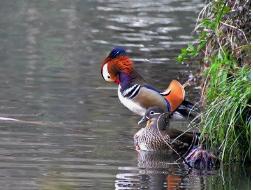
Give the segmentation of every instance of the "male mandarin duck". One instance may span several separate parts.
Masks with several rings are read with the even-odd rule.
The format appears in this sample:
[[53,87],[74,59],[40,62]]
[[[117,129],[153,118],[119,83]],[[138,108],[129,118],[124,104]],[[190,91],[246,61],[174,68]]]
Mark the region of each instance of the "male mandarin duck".
[[139,124],[149,120],[152,122],[147,126],[138,131],[134,136],[135,146],[136,144],[136,150],[156,151],[157,150],[169,150],[172,148],[177,151],[190,149],[192,147],[198,142],[200,134],[193,132],[183,132],[179,130],[169,127],[169,121],[171,116],[169,112],[165,112],[164,110],[160,108],[155,106],[150,108],[146,111],[144,116],[139,122]]
[[172,115],[181,115],[192,119],[195,117],[190,113],[194,105],[184,100],[185,92],[183,87],[177,80],[173,80],[167,89],[163,92],[158,91],[154,87],[150,86],[134,68],[133,63],[127,55],[125,50],[121,48],[114,48],[110,53],[105,59],[101,67],[101,73],[104,79],[109,82],[113,82],[118,84],[118,96],[121,102],[129,109],[140,116],[144,116],[145,112],[148,108],[153,106],[157,106],[172,113],[178,113]]

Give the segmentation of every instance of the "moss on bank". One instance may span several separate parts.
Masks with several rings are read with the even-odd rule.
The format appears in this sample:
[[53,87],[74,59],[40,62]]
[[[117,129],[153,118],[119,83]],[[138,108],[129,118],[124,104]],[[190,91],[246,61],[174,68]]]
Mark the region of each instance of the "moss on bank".
[[250,160],[251,154],[251,62],[251,56],[250,52],[251,48],[251,1],[244,0],[230,1],[214,1],[207,4],[201,12],[198,18],[199,22],[195,30],[198,35],[198,43],[193,45],[189,44],[187,49],[182,49],[182,54],[175,59],[180,62],[184,62],[191,58],[198,56],[201,60],[200,70],[196,77],[201,83],[201,99],[204,110],[200,115],[202,122],[200,127],[203,133],[207,133],[212,141],[208,145],[212,147],[218,147],[220,153],[219,155],[223,162],[232,161],[241,161]]

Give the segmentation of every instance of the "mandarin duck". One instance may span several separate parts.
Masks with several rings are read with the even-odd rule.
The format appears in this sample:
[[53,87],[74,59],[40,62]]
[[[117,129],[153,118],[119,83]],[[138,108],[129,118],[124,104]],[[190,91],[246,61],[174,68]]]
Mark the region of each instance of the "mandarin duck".
[[135,146],[136,144],[136,150],[156,151],[157,150],[169,150],[173,149],[177,151],[190,149],[194,145],[198,142],[200,134],[193,132],[183,132],[179,130],[169,127],[169,121],[171,116],[169,112],[166,112],[162,109],[156,106],[150,108],[146,111],[144,116],[139,122],[139,124],[149,120],[151,123],[147,126],[138,131],[134,136]]
[[105,80],[109,82],[113,82],[118,84],[118,96],[121,102],[125,106],[133,112],[143,117],[148,108],[153,106],[157,106],[172,113],[174,118],[174,116],[180,116],[181,119],[183,115],[191,120],[195,118],[192,112],[194,105],[184,99],[185,93],[183,86],[177,81],[174,79],[166,90],[162,92],[157,90],[153,87],[148,84],[137,71],[133,68],[133,63],[127,55],[125,50],[120,48],[114,48],[110,53],[105,59],[101,67],[101,72],[102,76]]

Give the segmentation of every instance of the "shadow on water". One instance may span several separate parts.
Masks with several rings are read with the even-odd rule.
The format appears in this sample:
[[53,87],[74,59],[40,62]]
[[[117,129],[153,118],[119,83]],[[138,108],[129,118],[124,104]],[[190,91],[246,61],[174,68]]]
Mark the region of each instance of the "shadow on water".
[[[191,35],[198,14],[205,3],[201,0],[188,1],[184,0],[159,1],[149,0],[122,1],[114,0],[43,0],[0,0],[0,65],[0,117],[17,119],[17,121],[0,120],[0,190],[9,190],[90,189],[163,189],[250,189],[250,167],[232,166],[224,166],[219,170],[211,172],[185,169],[182,162],[174,163],[177,158],[174,154],[163,154],[143,152],[135,152],[133,144],[133,135],[141,128],[136,124],[140,118],[132,113],[121,105],[117,97],[117,86],[107,83],[101,78],[100,67],[105,57],[115,46],[125,47],[134,61],[136,68],[149,83],[159,89],[165,89],[172,79],[177,79],[183,83],[198,65],[177,65],[173,59],[187,43],[193,43],[194,39]],[[198,88],[186,88],[187,98],[194,102],[198,101],[199,93]],[[188,125],[184,122],[177,122],[174,127],[184,129]]]

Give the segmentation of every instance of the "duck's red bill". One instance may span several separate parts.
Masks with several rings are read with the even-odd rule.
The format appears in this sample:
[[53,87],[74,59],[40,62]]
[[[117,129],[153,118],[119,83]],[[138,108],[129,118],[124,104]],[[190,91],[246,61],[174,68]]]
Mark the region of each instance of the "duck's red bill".
[[120,82],[119,78],[116,78],[114,81],[115,83],[120,84]]

